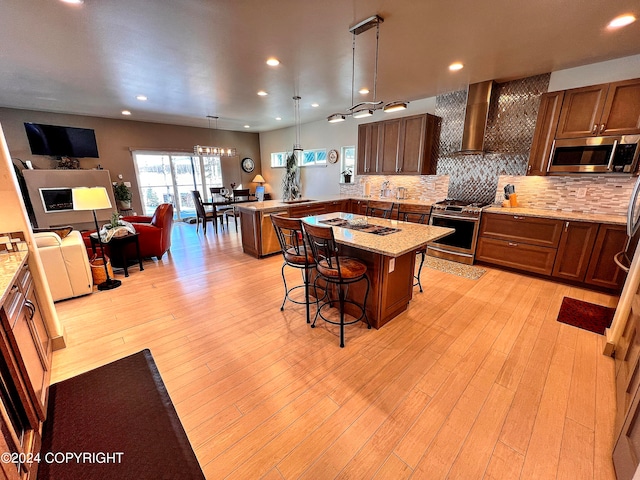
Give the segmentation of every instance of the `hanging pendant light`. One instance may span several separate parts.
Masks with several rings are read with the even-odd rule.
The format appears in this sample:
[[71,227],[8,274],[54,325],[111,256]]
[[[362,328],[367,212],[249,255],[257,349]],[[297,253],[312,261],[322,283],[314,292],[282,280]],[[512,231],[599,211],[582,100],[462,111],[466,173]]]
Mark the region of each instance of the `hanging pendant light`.
[[[377,100],[377,80],[379,49],[379,31],[380,25],[384,20],[380,15],[374,15],[350,27],[349,30],[352,34],[352,71],[351,102],[352,106],[348,108],[348,112],[331,114],[327,119],[329,123],[337,123],[345,120],[348,115],[354,118],[365,118],[373,115],[376,110],[381,109],[385,112],[393,112],[407,108],[408,102],[402,101],[397,101],[386,103]],[[376,38],[375,57],[373,87],[373,101],[354,104],[355,76],[355,37],[368,30],[376,26]]]
[[[214,146],[208,146],[194,145],[194,154],[201,156],[210,156],[210,155],[223,157],[227,157],[236,156],[236,148],[226,148]],[[219,117],[215,116],[207,115],[208,122],[210,134],[210,140],[213,144],[213,132],[211,129],[211,120],[215,119],[216,123],[215,128],[217,131],[217,122]]]

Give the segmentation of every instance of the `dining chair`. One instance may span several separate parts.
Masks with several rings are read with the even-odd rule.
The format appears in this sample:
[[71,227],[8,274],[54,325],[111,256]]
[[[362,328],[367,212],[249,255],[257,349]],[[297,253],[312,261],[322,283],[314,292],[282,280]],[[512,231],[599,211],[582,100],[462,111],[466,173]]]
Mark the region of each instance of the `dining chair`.
[[[431,208],[426,209],[424,205],[410,204],[401,204],[398,205],[398,220],[421,224],[428,224],[430,216]],[[416,251],[416,255],[420,255],[420,262],[417,274],[414,274],[415,281],[414,286],[419,286],[419,290],[422,294],[423,290],[421,283],[421,273],[423,265],[425,261],[427,247],[425,246],[417,250]]]
[[193,198],[196,211],[196,231],[200,231],[199,230],[200,221],[203,225],[203,232],[206,236],[207,221],[211,221],[213,224],[215,232],[217,233],[217,221],[218,217],[215,208],[211,210],[206,210],[203,203],[200,192],[196,190],[191,191]]
[[390,219],[395,205],[393,202],[389,203],[389,202],[369,200],[367,203],[366,211],[366,215],[369,216],[381,218]]
[[[238,203],[246,201],[249,201],[250,193],[250,189],[236,189],[232,191],[232,203]],[[228,220],[231,215],[234,219],[236,233],[238,230],[238,221],[239,213],[235,207],[235,204],[229,209],[224,211],[223,216],[228,227]]]
[[[300,219],[283,217],[275,215],[270,216],[279,242],[284,261],[281,270],[282,277],[285,291],[285,295],[280,310],[283,311],[287,300],[293,303],[306,305],[306,317],[307,323],[310,323],[310,307],[309,286],[311,270],[315,268],[315,263],[312,256],[311,249],[307,247],[304,238],[302,223]],[[285,275],[285,268],[287,266],[301,270],[303,278],[303,284],[294,286],[290,288],[288,287]],[[304,301],[296,300],[290,295],[295,291],[304,287]]]
[[[364,319],[369,329],[371,328],[366,312],[366,304],[370,286],[369,280],[367,276],[367,266],[359,259],[341,255],[331,227],[313,225],[303,222],[303,229],[312,252],[318,274],[314,281],[314,294],[318,302],[324,300],[323,304],[319,303],[311,327],[314,328],[318,317],[322,318],[325,322],[340,326],[340,347],[344,348],[344,326],[357,323]],[[366,283],[364,298],[361,304],[351,298],[347,298],[349,285],[362,281]],[[324,314],[323,309],[331,308],[336,301],[330,294],[330,285],[334,285],[337,291],[339,310],[339,321]],[[360,315],[349,321],[345,321],[345,307],[349,303]],[[318,299],[318,282],[321,278],[325,282],[323,298]]]

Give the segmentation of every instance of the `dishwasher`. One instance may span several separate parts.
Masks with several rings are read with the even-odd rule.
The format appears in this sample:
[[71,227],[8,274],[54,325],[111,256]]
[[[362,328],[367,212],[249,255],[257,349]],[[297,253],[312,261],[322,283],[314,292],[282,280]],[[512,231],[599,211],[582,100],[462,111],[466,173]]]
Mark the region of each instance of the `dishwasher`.
[[261,250],[260,255],[263,256],[269,255],[280,251],[280,246],[271,218],[272,215],[284,217],[288,217],[288,210],[280,211],[264,213],[261,214]]

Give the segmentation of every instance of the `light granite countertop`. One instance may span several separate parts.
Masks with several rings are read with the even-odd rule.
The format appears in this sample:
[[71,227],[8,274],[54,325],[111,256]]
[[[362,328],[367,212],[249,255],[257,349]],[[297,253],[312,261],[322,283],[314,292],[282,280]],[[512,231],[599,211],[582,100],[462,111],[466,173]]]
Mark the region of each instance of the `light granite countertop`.
[[509,215],[516,215],[555,219],[566,221],[582,221],[607,224],[620,225],[626,225],[627,221],[626,217],[621,215],[589,214],[581,212],[540,209],[518,207],[512,208],[506,208],[498,206],[492,206],[483,209],[483,213],[493,213]]
[[314,225],[329,226],[321,221],[338,217],[345,219],[366,218],[369,224],[380,225],[399,229],[399,231],[386,235],[378,235],[348,228],[333,226],[334,237],[337,243],[347,245],[391,257],[398,257],[424,246],[428,243],[453,233],[454,229],[393,220],[389,220],[346,213],[330,213],[321,215],[302,218],[303,221]]
[[268,200],[261,202],[248,202],[236,204],[237,208],[250,212],[261,212],[268,213],[298,206],[311,205],[317,203],[322,203],[334,201],[351,200],[369,201],[367,200],[391,202],[398,204],[415,204],[429,206],[435,202],[428,202],[417,199],[408,199],[400,200],[389,197],[379,197],[377,196],[367,197],[348,195],[334,195],[322,197],[317,196],[312,199],[303,198],[293,202],[284,202],[281,200]]
[[26,262],[29,252],[23,251],[12,253],[0,254],[0,305],[4,303],[10,289],[13,284],[18,273],[22,267]]

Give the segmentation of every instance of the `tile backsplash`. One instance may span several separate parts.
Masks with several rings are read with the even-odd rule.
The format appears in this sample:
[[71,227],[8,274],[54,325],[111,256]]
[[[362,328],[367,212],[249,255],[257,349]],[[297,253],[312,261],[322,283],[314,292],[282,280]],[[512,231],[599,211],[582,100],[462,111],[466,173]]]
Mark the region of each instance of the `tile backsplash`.
[[370,183],[371,199],[379,198],[382,183],[389,180],[393,198],[395,198],[395,192],[398,187],[406,187],[408,198],[422,201],[432,203],[445,199],[447,196],[449,185],[449,176],[445,175],[424,175],[420,176],[384,175],[363,175],[356,177],[356,184],[341,184],[341,194],[346,195],[363,196],[366,182]]

